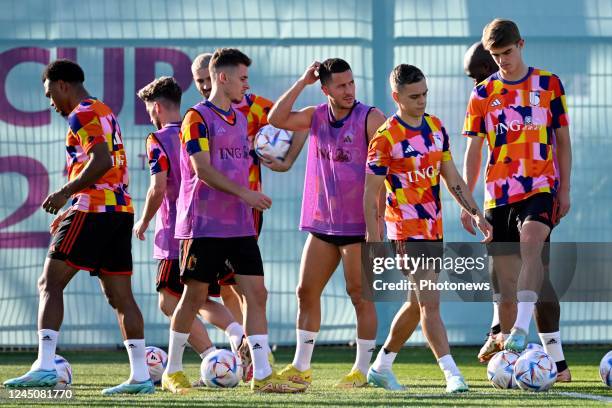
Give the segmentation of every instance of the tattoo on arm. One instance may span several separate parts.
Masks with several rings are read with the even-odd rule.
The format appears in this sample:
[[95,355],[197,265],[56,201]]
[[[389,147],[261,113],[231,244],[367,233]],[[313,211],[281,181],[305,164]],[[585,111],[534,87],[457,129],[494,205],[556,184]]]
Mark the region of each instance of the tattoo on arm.
[[460,185],[456,185],[456,186],[451,187],[451,189],[457,199],[462,207],[472,215],[476,215],[478,212],[477,208],[472,208],[467,199],[463,196],[463,191]]

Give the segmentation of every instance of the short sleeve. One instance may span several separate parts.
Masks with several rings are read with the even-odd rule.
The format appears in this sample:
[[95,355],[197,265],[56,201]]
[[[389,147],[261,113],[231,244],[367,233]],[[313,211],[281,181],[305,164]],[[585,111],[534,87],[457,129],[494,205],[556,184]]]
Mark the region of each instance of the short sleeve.
[[154,134],[150,134],[147,139],[146,144],[147,156],[150,169],[150,174],[153,175],[169,170],[169,164],[168,157],[163,148],[161,144]]
[[465,116],[462,134],[465,136],[470,137],[474,136],[485,137],[487,132],[486,131],[484,112],[482,110],[482,98],[478,93],[480,88],[484,85],[480,85],[475,87],[470,97]]
[[442,125],[441,130],[443,137],[443,146],[442,150],[443,154],[442,157],[442,161],[449,161],[453,158],[452,157],[450,149],[450,140],[446,130],[444,126],[443,127]]
[[88,154],[95,145],[101,143],[106,143],[106,140],[99,116],[94,111],[88,110],[73,112],[69,117],[68,120],[71,132],[73,133],[78,142],[83,148],[84,152]]
[[366,170],[366,174],[379,175],[383,176],[388,174],[392,158],[392,143],[390,139],[391,137],[387,130],[379,131],[369,143]]
[[196,110],[189,110],[185,116],[182,122],[180,135],[181,141],[186,150],[189,155],[192,155],[201,151],[208,152],[209,148],[208,129],[201,115]]
[[552,118],[551,127],[555,129],[569,125],[569,120],[566,101],[566,97],[563,85],[560,79],[556,75],[552,75],[549,83],[550,89],[553,94],[551,100],[550,106]]

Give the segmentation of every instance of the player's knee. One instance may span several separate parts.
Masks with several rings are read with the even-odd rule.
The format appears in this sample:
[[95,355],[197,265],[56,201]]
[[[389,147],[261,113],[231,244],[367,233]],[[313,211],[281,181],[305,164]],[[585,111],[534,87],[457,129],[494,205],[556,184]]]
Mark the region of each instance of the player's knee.
[[420,312],[423,317],[431,316],[439,314],[440,307],[438,302],[423,302],[420,306]]
[[61,292],[63,288],[60,284],[52,282],[52,281],[48,279],[45,275],[41,275],[38,280],[37,284],[39,292],[40,293]]
[[256,287],[251,290],[251,295],[249,301],[250,304],[256,303],[254,304],[261,307],[265,307],[265,306],[267,302],[268,292],[265,286],[263,284],[261,285]]
[[317,291],[315,290],[309,285],[302,283],[297,286],[296,291],[296,295],[300,303],[306,303],[310,302],[317,297]]
[[350,297],[351,301],[354,306],[361,306],[361,305],[364,301],[362,294],[362,292],[361,285],[353,285],[351,286],[347,286],[346,290],[349,297]]
[[159,300],[159,307],[163,314],[168,317],[171,317],[173,313],[176,306],[176,304],[175,303],[171,303],[168,299],[160,295]]

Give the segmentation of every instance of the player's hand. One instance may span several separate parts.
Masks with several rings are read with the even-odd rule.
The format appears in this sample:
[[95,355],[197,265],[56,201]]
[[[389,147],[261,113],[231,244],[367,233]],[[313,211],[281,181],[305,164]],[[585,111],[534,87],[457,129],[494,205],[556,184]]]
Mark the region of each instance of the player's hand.
[[571,206],[570,195],[569,190],[565,189],[565,190],[561,189],[557,195],[558,205],[558,211],[557,215],[558,219],[560,219],[567,215],[570,210]]
[[51,214],[57,214],[62,208],[66,203],[69,197],[61,189],[49,195],[44,201],[42,205],[43,209],[47,212]]
[[243,196],[243,200],[252,207],[260,211],[266,210],[270,208],[272,204],[272,200],[268,197],[262,193],[256,191],[248,190]]
[[469,214],[466,210],[462,209],[460,219],[461,217],[461,222],[463,226],[466,231],[473,235],[476,235],[475,227],[475,223],[474,219],[471,214]]
[[57,215],[51,223],[49,227],[50,234],[53,235],[55,234],[61,222],[65,219],[68,214],[69,210],[65,210]]
[[148,227],[149,223],[144,221],[145,220],[139,219],[135,224],[133,228],[133,232],[135,236],[139,239],[143,241],[145,240],[145,235],[144,235]]
[[317,61],[313,61],[313,63],[308,67],[304,73],[300,78],[301,81],[306,85],[310,85],[316,83],[318,80],[318,70],[321,64]]
[[290,167],[288,163],[284,161],[278,159],[268,154],[263,154],[263,156],[261,159],[261,164],[269,168],[274,171],[279,172],[284,172],[288,171]]
[[485,218],[481,213],[475,215],[473,219],[477,227],[482,233],[484,237],[481,241],[481,243],[488,243],[492,241],[493,235],[493,227]]

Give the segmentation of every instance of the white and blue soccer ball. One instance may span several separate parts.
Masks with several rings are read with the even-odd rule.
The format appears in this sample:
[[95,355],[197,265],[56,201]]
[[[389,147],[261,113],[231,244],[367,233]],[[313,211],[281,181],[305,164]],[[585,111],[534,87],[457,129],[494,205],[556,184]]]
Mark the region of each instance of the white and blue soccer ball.
[[153,346],[147,346],[145,350],[145,356],[151,380],[152,380],[154,384],[159,385],[161,382],[162,376],[167,364],[167,355],[165,351],[157,347]]
[[261,159],[265,153],[280,160],[284,160],[291,144],[293,133],[286,130],[277,128],[271,125],[266,125],[259,129],[255,137],[254,144],[255,152]]
[[557,376],[557,371],[556,364],[550,356],[543,352],[534,350],[521,355],[517,360],[514,367],[514,378],[520,389],[537,392],[547,391],[552,387],[556,380]]
[[72,371],[71,366],[65,358],[60,355],[56,354],[54,361],[55,367],[57,374],[57,383],[60,385],[68,386],[72,384]]
[[525,349],[521,354],[524,354],[530,351],[538,351],[545,352],[543,346],[537,343],[528,343]]
[[228,350],[224,349],[219,349],[205,356],[201,364],[201,377],[208,388],[232,388],[238,385],[242,377],[242,365],[240,360],[235,354]]
[[501,389],[514,389],[518,387],[514,378],[514,366],[520,355],[512,351],[505,350],[495,354],[488,363],[487,368],[487,377],[494,388]]
[[599,368],[600,376],[604,384],[608,387],[612,388],[612,349],[601,360]]

